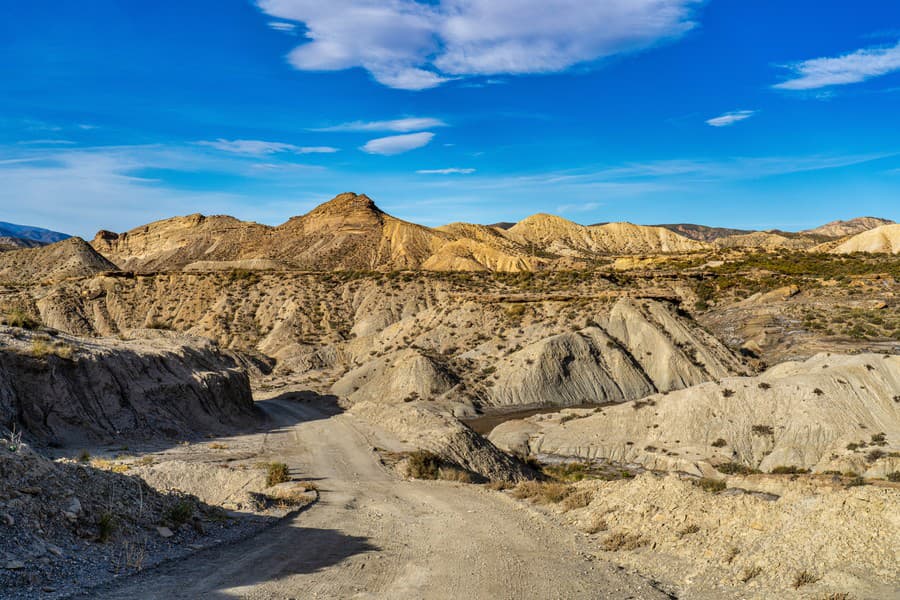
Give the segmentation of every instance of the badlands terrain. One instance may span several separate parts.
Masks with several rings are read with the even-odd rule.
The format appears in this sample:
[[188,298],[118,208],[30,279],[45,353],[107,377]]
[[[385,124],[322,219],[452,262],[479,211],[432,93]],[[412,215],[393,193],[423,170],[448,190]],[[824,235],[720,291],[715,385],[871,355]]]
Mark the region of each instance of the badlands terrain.
[[494,227],[460,222],[431,229],[389,216],[365,196],[347,193],[277,227],[203,214],[177,217],[118,233],[101,230],[92,240],[12,238],[0,256],[0,598],[753,598],[864,599],[900,597],[900,225],[870,217],[833,222],[805,232],[753,231],[693,225],[578,224],[544,213]]

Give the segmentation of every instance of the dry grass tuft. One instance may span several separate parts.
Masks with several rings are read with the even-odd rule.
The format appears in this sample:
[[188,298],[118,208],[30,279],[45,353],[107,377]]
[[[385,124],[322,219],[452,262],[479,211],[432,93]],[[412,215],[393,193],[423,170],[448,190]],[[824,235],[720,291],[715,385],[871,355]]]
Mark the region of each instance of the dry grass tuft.
[[534,481],[526,481],[518,484],[511,494],[518,499],[528,499],[545,504],[553,504],[561,502],[575,490],[572,487],[563,483]]
[[603,549],[611,552],[618,551],[631,551],[645,545],[647,542],[640,534],[630,534],[623,532],[616,532],[607,537],[602,544]]
[[562,500],[562,506],[565,511],[573,510],[586,507],[590,504],[593,499],[593,493],[589,490],[580,490],[569,494]]

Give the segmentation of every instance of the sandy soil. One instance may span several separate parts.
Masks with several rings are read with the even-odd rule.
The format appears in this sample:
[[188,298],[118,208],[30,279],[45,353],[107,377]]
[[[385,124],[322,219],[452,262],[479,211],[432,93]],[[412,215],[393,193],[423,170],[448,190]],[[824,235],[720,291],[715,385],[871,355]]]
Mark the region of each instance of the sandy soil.
[[161,566],[101,590],[92,590],[88,597],[104,599],[245,598],[492,598],[670,598],[647,580],[594,558],[584,535],[560,526],[547,516],[480,486],[441,482],[403,481],[381,463],[375,447],[393,449],[403,447],[349,414],[336,415],[321,406],[281,398],[257,403],[281,426],[268,432],[228,439],[230,448],[245,446],[287,462],[295,478],[316,480],[321,492],[318,504],[247,540],[202,551],[189,558]]

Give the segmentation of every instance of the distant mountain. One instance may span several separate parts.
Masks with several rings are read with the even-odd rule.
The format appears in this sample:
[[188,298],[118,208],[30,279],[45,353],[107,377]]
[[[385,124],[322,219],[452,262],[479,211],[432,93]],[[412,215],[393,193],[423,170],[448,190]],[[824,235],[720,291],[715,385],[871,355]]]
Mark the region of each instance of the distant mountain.
[[[70,238],[70,235],[41,228],[16,224],[5,222],[0,222],[0,238],[9,238],[13,239],[26,240],[40,244],[50,244]],[[32,247],[26,244],[22,247]]]
[[719,238],[729,236],[749,234],[752,230],[744,230],[731,228],[717,227],[711,227],[702,225],[682,223],[680,224],[662,224],[656,226],[664,228],[694,240],[704,242],[711,242]]
[[845,221],[839,220],[833,221],[819,227],[801,232],[807,234],[818,235],[830,238],[838,238],[855,235],[886,225],[890,225],[894,223],[893,221],[886,219],[874,217],[860,217]]
[[497,228],[507,230],[513,227],[517,223],[513,222],[499,222],[487,225],[487,227]]
[[434,229],[398,219],[381,211],[368,196],[346,192],[304,214],[274,227],[223,216],[192,215],[157,221],[121,234],[100,230],[91,243],[94,249],[124,270],[145,271],[248,269],[355,270],[393,270],[416,269],[439,271],[527,271],[564,265],[569,269],[602,255],[685,252],[707,249],[706,245],[661,228],[615,223],[590,228],[552,215],[533,215],[508,229],[457,222]]

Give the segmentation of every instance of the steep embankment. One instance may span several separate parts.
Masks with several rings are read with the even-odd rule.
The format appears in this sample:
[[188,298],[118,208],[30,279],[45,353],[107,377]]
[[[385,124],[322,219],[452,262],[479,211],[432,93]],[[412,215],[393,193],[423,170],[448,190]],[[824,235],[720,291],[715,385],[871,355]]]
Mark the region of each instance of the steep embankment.
[[87,340],[64,336],[55,337],[2,327],[0,337],[0,423],[18,428],[39,439],[66,444],[115,439],[121,436],[159,434],[171,437],[195,431],[217,431],[252,415],[253,404],[247,376],[231,357],[222,353],[210,342],[165,333],[144,332],[140,341]]
[[632,403],[604,408],[597,414],[575,410],[569,418],[541,417],[500,425],[490,436],[500,447],[521,451],[639,463],[657,469],[712,473],[711,465],[732,462],[767,471],[779,466],[844,471],[852,470],[875,477],[900,469],[900,458],[888,455],[900,448],[900,357],[869,354],[846,356],[821,354],[804,362],[786,362],[756,377],[728,377],[665,394],[652,395]]

